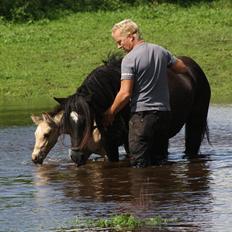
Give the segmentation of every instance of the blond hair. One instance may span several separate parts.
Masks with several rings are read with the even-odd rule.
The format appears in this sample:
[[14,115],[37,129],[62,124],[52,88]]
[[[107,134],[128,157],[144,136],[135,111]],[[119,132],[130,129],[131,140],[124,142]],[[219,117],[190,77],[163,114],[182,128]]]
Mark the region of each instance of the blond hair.
[[138,25],[130,19],[126,19],[120,22],[115,24],[112,29],[112,33],[113,33],[117,30],[120,30],[120,34],[123,36],[134,35],[139,39],[142,39],[140,31]]

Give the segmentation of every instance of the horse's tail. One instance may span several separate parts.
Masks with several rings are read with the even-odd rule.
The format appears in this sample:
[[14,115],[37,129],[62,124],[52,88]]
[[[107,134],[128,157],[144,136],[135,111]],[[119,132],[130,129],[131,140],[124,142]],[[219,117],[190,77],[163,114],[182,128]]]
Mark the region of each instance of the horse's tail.
[[190,58],[186,57],[180,57],[189,68],[189,74],[192,78],[193,82],[194,94],[194,99],[193,103],[192,110],[189,115],[185,127],[185,134],[186,148],[185,153],[189,155],[198,154],[201,143],[205,136],[206,135],[207,140],[210,144],[209,131],[207,120],[209,105],[211,93],[209,83],[205,74],[199,65],[194,61]]
[[91,135],[92,131],[93,120],[89,105],[84,97],[77,94],[73,94],[75,95],[70,96],[67,101],[65,105],[64,115],[63,120],[63,124],[66,131],[71,127],[70,119],[70,115],[72,111],[76,112],[80,117],[78,120],[78,125],[77,123],[74,129],[78,130],[79,128],[83,128],[83,132],[81,136],[79,147],[81,150],[85,148]]

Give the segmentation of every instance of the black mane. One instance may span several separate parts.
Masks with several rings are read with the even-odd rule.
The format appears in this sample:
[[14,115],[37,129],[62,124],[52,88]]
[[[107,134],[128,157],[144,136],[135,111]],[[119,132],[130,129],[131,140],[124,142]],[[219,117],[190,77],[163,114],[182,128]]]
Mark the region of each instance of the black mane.
[[83,82],[80,87],[77,88],[76,93],[68,97],[65,104],[64,113],[64,128],[70,128],[70,112],[74,111],[83,116],[82,125],[84,129],[83,135],[80,147],[84,148],[87,142],[92,130],[93,126],[93,121],[95,118],[98,127],[102,127],[101,123],[103,114],[112,103],[120,87],[121,69],[121,63],[122,57],[117,54],[112,55],[108,56],[107,60],[103,61],[103,65],[98,67],[91,72],[86,78]]
[[121,53],[114,53],[112,54],[108,54],[108,55],[106,60],[103,60],[103,64],[107,66],[111,66],[115,68],[121,69],[121,62],[123,57]]
[[107,60],[105,60],[103,65],[98,67],[91,72],[86,78],[82,84],[77,90],[75,94],[78,96],[84,96],[90,107],[94,113],[97,121],[108,108],[112,104],[115,97],[120,88],[121,68],[121,63],[122,57],[117,54],[113,54],[108,56]]

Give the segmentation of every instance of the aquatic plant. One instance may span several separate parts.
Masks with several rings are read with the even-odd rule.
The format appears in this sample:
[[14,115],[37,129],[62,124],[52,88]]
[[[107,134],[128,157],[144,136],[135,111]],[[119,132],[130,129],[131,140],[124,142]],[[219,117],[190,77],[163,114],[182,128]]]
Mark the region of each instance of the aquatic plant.
[[171,222],[176,221],[173,219],[167,219],[163,218],[160,216],[153,216],[155,217],[141,219],[130,214],[122,214],[118,215],[114,215],[109,218],[92,219],[94,220],[88,219],[85,220],[81,219],[76,219],[72,228],[72,229],[67,230],[71,232],[77,231],[81,231],[88,228],[91,231],[97,230],[100,231],[132,231],[138,229],[142,227],[151,227],[162,226],[166,225]]

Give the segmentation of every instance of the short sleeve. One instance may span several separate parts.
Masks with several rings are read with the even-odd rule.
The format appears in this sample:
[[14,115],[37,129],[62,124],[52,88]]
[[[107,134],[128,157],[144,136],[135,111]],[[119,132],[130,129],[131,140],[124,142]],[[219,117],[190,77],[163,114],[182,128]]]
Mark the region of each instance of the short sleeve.
[[173,56],[167,49],[166,51],[167,65],[169,67],[176,63],[176,59],[177,60],[175,56]]
[[125,56],[123,60],[122,59],[121,70],[121,80],[129,80],[134,78],[134,63],[133,59],[129,58]]

